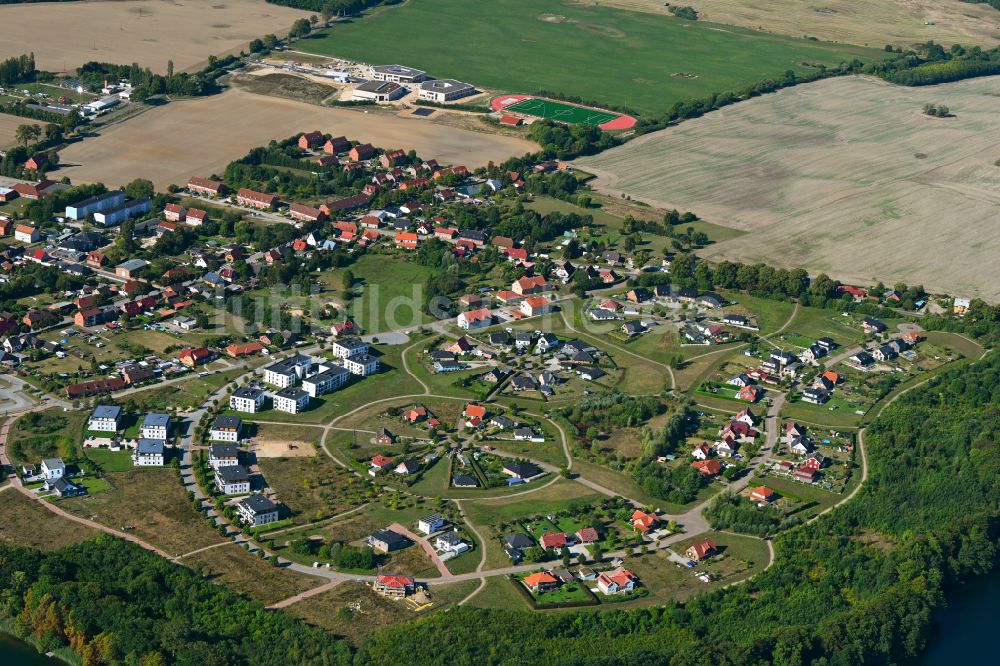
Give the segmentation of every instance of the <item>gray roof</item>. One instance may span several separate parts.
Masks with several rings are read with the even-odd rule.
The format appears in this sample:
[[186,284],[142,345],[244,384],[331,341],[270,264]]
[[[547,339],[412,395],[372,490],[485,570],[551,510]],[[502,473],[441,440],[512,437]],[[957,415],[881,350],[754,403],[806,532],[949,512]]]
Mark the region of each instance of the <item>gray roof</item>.
[[290,375],[294,374],[294,369],[299,365],[312,364],[312,359],[305,355],[297,353],[274,363],[266,368],[266,370],[280,374],[286,375]]
[[162,440],[146,439],[139,439],[136,448],[136,453],[140,455],[164,455],[164,443]]
[[522,533],[513,533],[504,537],[504,542],[510,547],[520,549],[531,547],[535,545],[534,539]]
[[297,401],[301,400],[303,397],[308,398],[309,394],[299,387],[293,386],[289,386],[274,394],[275,397],[289,399]]
[[388,545],[408,543],[408,538],[391,530],[377,530],[369,535],[370,539],[379,541]]
[[213,421],[212,429],[241,429],[242,421],[241,417],[232,415],[220,415]]
[[48,469],[65,468],[65,464],[61,457],[55,457],[53,458],[48,458],[43,460],[42,464]]
[[368,346],[368,343],[363,342],[360,338],[356,337],[344,338],[346,339],[336,340],[333,344],[336,346],[342,347],[349,350],[359,349]]
[[320,373],[310,376],[303,380],[305,382],[318,383],[340,376],[350,374],[344,367],[338,365],[334,365]]
[[379,94],[389,94],[402,87],[398,83],[373,80],[359,85],[356,88],[357,91],[368,92]]
[[236,443],[229,442],[224,443],[214,443],[210,445],[210,458],[217,459],[223,458],[238,457],[239,449]]
[[255,514],[267,513],[277,510],[277,505],[267,498],[259,494],[254,494],[240,501],[240,505],[244,506]]
[[114,405],[98,405],[94,410],[92,414],[92,418],[99,419],[112,419],[117,420],[121,415],[122,410],[121,407]]
[[452,483],[457,487],[478,486],[478,480],[473,476],[465,474],[455,474],[452,479]]
[[[150,265],[146,261],[139,259],[130,259],[118,265],[116,268],[120,268],[132,271],[133,270],[138,270],[145,267],[145,266]],[[107,211],[106,214],[110,213],[115,211]]]
[[148,413],[144,418],[142,425],[145,427],[164,427],[168,426],[170,419],[170,415],[163,413]]
[[231,466],[224,466],[217,469],[215,474],[226,484],[241,482],[245,482],[249,480],[249,473],[247,469],[241,465],[235,465]]
[[425,75],[425,72],[421,70],[396,64],[390,65],[381,65],[373,66],[372,69],[377,72],[385,74],[390,74],[409,77],[419,77]]
[[464,541],[457,533],[453,532],[446,532],[438,536],[437,539],[443,541],[451,546],[455,546],[460,544],[464,542]]
[[437,92],[447,93],[462,90],[471,90],[475,87],[470,84],[451,79],[437,79],[435,80],[425,81],[420,84],[421,90],[429,90]]
[[236,390],[233,394],[234,397],[256,400],[258,396],[264,393],[264,389],[258,387],[244,386]]

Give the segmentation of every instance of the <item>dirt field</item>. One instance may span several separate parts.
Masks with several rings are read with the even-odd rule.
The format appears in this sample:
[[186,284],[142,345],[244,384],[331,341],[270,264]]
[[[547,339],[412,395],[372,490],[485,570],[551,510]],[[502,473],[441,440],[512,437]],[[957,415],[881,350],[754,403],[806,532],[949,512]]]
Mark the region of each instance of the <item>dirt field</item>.
[[[931,40],[946,44],[959,43],[969,45],[994,46],[1000,43],[1000,13],[985,4],[970,4],[957,0],[822,0],[816,3],[793,0],[685,0],[682,5],[695,7],[701,20],[752,28],[774,33],[795,36],[812,36],[823,40],[879,47],[888,43],[903,45]],[[670,14],[661,0],[600,0],[599,4],[663,14]],[[596,0],[580,0],[578,4],[595,4]]]
[[0,148],[7,148],[16,145],[15,131],[19,125],[38,122],[28,119],[6,114],[0,114]]
[[[925,88],[902,88],[872,79],[841,78],[800,86],[745,102],[645,137],[600,155],[577,161],[581,168],[600,174],[595,186],[614,195],[624,192],[655,205],[695,211],[707,220],[753,233],[709,246],[702,255],[715,259],[759,260],[787,267],[798,266],[861,284],[878,278],[890,285],[898,280],[957,295],[1000,299],[1000,231],[995,220],[1000,197],[1000,168],[993,164],[1000,156],[1000,76]],[[941,119],[922,114],[926,103],[946,104],[956,117]]]
[[58,170],[58,177],[69,176],[76,181],[103,182],[108,186],[125,184],[139,175],[150,179],[161,189],[172,183],[185,184],[190,176],[220,173],[229,162],[243,155],[251,148],[304,131],[318,129],[384,147],[415,149],[421,157],[437,159],[441,163],[462,164],[472,168],[538,149],[535,144],[519,138],[460,130],[414,118],[403,118],[388,112],[328,108],[232,89],[220,95],[172,103],[146,112],[138,117],[103,131],[102,136],[77,143],[61,152],[61,163],[76,165]]
[[254,438],[253,450],[258,458],[303,457],[312,457],[317,455],[316,444],[322,431],[318,429],[310,429],[310,434],[305,436],[282,437],[280,433],[281,427],[268,425],[266,431],[262,425],[258,436]]
[[194,0],[117,0],[109,1],[38,4],[17,4],[0,6],[0,23],[3,27],[3,37],[0,41],[0,59],[34,51],[39,69],[54,71],[68,71],[90,60],[123,64],[135,62],[159,72],[165,72],[168,60],[173,60],[176,71],[201,68],[210,54],[218,56],[244,48],[251,40],[269,33],[284,34],[297,18],[310,16],[305,12],[266,3],[262,0],[220,0],[213,2]]

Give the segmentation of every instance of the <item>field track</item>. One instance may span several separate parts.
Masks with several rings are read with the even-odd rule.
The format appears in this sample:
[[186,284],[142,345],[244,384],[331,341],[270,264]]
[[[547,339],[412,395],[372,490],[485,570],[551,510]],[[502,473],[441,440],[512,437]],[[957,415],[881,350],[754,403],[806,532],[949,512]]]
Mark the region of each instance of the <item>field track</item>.
[[[1000,203],[1000,168],[993,163],[1000,157],[1000,77],[989,77],[924,88],[903,88],[870,78],[844,77],[799,86],[734,105],[576,162],[579,167],[599,175],[595,187],[616,197],[623,193],[660,207],[694,211],[707,220],[752,233],[703,249],[704,257],[798,267],[860,285],[877,280],[923,284],[928,290],[1000,301],[1000,232],[996,212]],[[926,103],[948,105],[955,117],[933,119],[921,111]]]
[[414,149],[423,157],[473,168],[536,150],[536,144],[521,138],[469,131],[414,118],[401,117],[389,112],[375,112],[330,108],[232,89],[222,94],[198,99],[175,102],[148,111],[132,119],[103,131],[101,135],[75,144],[60,152],[61,164],[71,165],[57,171],[58,177],[69,176],[75,181],[104,183],[109,186],[125,184],[140,175],[151,180],[161,189],[172,183],[183,184],[192,175],[220,174],[229,162],[246,154],[250,148],[266,145],[269,141],[316,129],[389,148]]

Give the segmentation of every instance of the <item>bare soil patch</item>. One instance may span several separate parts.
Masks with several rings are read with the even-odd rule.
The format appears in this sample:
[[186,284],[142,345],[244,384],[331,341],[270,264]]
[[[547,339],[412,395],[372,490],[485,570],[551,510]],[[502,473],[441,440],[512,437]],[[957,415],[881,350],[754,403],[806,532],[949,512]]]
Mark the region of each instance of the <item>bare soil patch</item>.
[[52,71],[69,71],[89,61],[96,61],[126,64],[135,62],[159,72],[165,72],[168,60],[173,60],[176,71],[197,69],[207,61],[209,55],[219,56],[243,49],[251,40],[269,33],[282,34],[296,19],[310,15],[306,12],[266,3],[262,0],[233,0],[213,5],[197,0],[117,0],[113,2],[80,2],[0,5],[0,24],[3,34],[0,44],[0,59],[34,51],[39,68]]
[[[1000,99],[993,96],[1000,76],[925,88],[904,88],[865,78],[840,78],[801,86],[758,98],[644,137],[603,154],[578,161],[580,167],[599,174],[594,186],[616,195],[623,192],[654,205],[695,211],[707,220],[752,233],[707,247],[701,254],[714,260],[762,261],[785,267],[804,267],[813,273],[825,272],[840,280],[862,284],[875,280],[921,284],[932,291],[1000,300],[1000,226],[995,215],[1000,199],[1000,169],[993,164],[1000,154]],[[925,103],[947,104],[957,117],[935,123],[920,111]]]
[[[987,5],[971,4],[956,0],[825,0],[820,4],[798,0],[783,0],[764,2],[748,2],[744,0],[690,0],[683,2],[698,11],[700,20],[739,26],[777,34],[799,37],[806,35],[822,40],[878,47],[888,44],[905,45],[932,40],[945,44],[958,43],[993,47],[1000,42],[1000,17]],[[670,15],[662,0],[587,0],[573,4],[613,6],[663,15]]]
[[219,95],[175,102],[150,110],[130,120],[102,131],[101,136],[74,144],[60,153],[61,163],[75,165],[59,170],[58,177],[69,176],[75,181],[102,182],[109,186],[125,185],[139,175],[151,179],[160,190],[172,183],[184,184],[191,175],[221,173],[229,162],[244,155],[251,148],[267,144],[270,140],[316,129],[389,148],[415,149],[420,156],[452,164],[463,164],[472,168],[536,150],[538,145],[525,139],[463,130],[395,115],[395,110],[362,110],[325,107],[233,89]]
[[234,84],[243,89],[256,94],[273,96],[317,104],[337,93],[339,89],[331,85],[320,83],[304,77],[287,74],[275,73],[254,74],[239,76],[232,80]]

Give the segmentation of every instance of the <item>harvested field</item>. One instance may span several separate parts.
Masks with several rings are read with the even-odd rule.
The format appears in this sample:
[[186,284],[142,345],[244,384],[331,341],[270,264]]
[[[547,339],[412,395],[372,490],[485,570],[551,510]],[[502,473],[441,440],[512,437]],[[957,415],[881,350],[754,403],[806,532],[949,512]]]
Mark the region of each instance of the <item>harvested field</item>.
[[[638,139],[623,147],[577,161],[579,166],[600,176],[591,184],[614,195],[623,192],[654,205],[695,211],[707,220],[753,233],[709,246],[699,254],[714,260],[763,261],[784,267],[804,267],[813,274],[825,272],[840,280],[862,284],[877,280],[924,285],[928,290],[1000,300],[1000,230],[995,213],[1000,200],[1000,168],[993,164],[1000,156],[1000,76],[924,88],[904,88],[867,78],[839,78],[801,86],[749,101]],[[926,103],[948,105],[956,117],[934,119],[921,112]]]
[[318,129],[380,146],[416,150],[420,156],[472,168],[536,150],[536,144],[520,138],[468,131],[397,116],[390,111],[365,111],[329,108],[232,89],[220,95],[176,102],[152,109],[128,121],[102,131],[101,136],[77,143],[60,152],[61,163],[76,165],[58,170],[58,177],[69,176],[75,181],[102,182],[109,186],[124,185],[140,174],[161,189],[172,183],[185,184],[190,176],[221,173],[229,162],[246,154],[251,148],[304,131]]
[[51,71],[69,71],[89,61],[125,64],[134,62],[164,74],[169,60],[173,60],[176,71],[200,69],[206,64],[209,55],[220,56],[243,49],[252,40],[268,33],[283,34],[298,18],[309,17],[309,13],[267,3],[263,0],[222,0],[212,3],[193,0],[117,0],[113,2],[76,2],[37,4],[0,5],[0,25],[4,26],[0,49],[0,59],[34,51],[38,68]]
[[6,114],[0,114],[0,148],[7,148],[16,145],[15,131],[19,125],[36,122],[28,119]]
[[[771,0],[767,2],[740,0],[687,0],[682,4],[691,6],[699,12],[700,20],[739,26],[798,37],[804,34],[824,40],[875,46],[889,43],[903,45],[931,40],[950,45],[955,42],[970,45],[993,46],[1000,42],[1000,15],[987,5],[972,4],[958,0],[824,0],[814,3],[797,0]],[[599,0],[599,4],[665,15],[669,13],[662,0]],[[598,0],[579,0],[573,4],[598,4]]]

